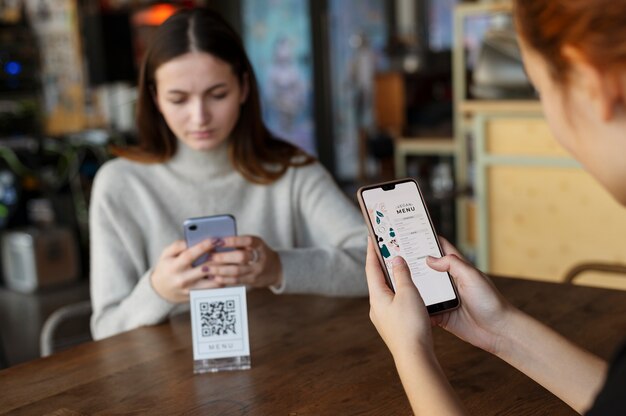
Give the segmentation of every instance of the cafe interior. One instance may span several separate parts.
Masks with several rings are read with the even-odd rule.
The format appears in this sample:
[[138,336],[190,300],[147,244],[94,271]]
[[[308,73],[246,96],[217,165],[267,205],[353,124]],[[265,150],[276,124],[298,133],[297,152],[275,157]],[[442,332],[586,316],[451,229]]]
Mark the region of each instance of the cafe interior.
[[[490,277],[512,302],[606,359],[624,330],[624,320],[611,324],[607,317],[625,314],[626,256],[621,243],[626,233],[626,217],[622,208],[552,137],[536,92],[525,73],[508,0],[1,0],[0,7],[0,414],[292,414],[407,414],[411,412],[391,358],[368,318],[368,297],[350,298],[309,295],[276,295],[263,288],[247,292],[251,366],[248,370],[202,374],[193,373],[192,338],[188,313],[165,323],[96,341],[90,331],[90,195],[98,169],[117,157],[111,149],[138,143],[135,116],[139,66],[157,28],[174,13],[185,8],[207,7],[220,13],[240,35],[257,77],[264,122],[272,133],[318,159],[356,209],[359,187],[406,177],[417,180],[435,231],[457,247],[466,259]],[[433,329],[442,367],[473,414],[502,414],[503,406],[516,406],[521,414],[570,414],[567,406],[503,363]],[[517,397],[506,393],[512,385],[519,388]]]

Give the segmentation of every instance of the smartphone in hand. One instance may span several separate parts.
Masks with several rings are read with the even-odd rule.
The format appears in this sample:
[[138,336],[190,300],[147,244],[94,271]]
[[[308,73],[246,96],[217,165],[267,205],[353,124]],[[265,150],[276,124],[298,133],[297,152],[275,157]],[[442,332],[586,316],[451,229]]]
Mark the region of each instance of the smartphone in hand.
[[[189,248],[207,239],[212,238],[228,237],[237,235],[235,218],[232,215],[227,214],[223,215],[219,215],[191,218],[184,221],[183,226],[185,239]],[[195,267],[207,261],[208,259],[208,252],[194,261],[192,265]],[[225,248],[215,248],[216,252],[229,251],[233,249]]]
[[377,256],[385,275],[388,286],[395,291],[392,268],[392,259],[396,256],[402,256],[408,264],[413,282],[419,291],[431,315],[444,312],[459,307],[459,298],[451,276],[446,272],[439,272],[429,268],[425,261],[427,256],[442,257],[443,255],[437,236],[420,189],[416,181],[412,179],[401,179],[399,180],[366,186],[358,190],[357,197],[371,237],[375,243]]

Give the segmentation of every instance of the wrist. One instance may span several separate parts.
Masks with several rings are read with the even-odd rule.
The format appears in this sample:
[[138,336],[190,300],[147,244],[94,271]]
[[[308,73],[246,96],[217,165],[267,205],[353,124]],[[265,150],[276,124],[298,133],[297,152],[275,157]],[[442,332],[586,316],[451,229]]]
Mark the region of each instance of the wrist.
[[502,325],[495,334],[494,350],[491,353],[508,362],[511,357],[517,349],[518,337],[525,332],[523,328],[529,318],[526,314],[519,310],[511,307],[507,313]]
[[395,363],[399,371],[403,368],[413,368],[417,365],[421,367],[426,366],[430,366],[434,364],[439,365],[437,358],[434,352],[434,348],[432,346],[418,345],[412,348],[395,349],[391,352]]
[[277,252],[273,252],[274,255],[273,266],[270,271],[271,276],[274,276],[274,280],[269,286],[275,290],[280,290],[283,286],[284,282],[283,269],[281,260],[280,256]]

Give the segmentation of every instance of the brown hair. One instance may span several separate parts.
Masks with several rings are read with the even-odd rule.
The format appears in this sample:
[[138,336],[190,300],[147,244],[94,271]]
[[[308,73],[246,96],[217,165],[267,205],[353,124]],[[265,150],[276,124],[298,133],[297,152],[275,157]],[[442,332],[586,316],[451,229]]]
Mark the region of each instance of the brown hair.
[[206,52],[230,64],[240,83],[247,79],[249,90],[247,99],[242,106],[240,115],[229,140],[229,157],[232,164],[247,180],[262,184],[269,184],[277,180],[292,166],[302,166],[312,163],[315,159],[294,145],[273,137],[262,121],[259,93],[253,69],[246,55],[241,39],[227,22],[215,12],[201,8],[182,10],[174,14],[159,27],[146,53],[140,70],[136,116],[139,140],[138,146],[124,149],[116,149],[117,155],[145,163],[155,163],[167,161],[177,152],[177,140],[159,111],[154,100],[156,88],[155,73],[159,66],[177,57],[192,51]]
[[599,68],[610,70],[620,69],[626,66],[626,1],[622,0],[515,0],[515,14],[519,32],[526,43],[543,57],[548,64],[552,77],[559,82],[567,82],[569,64],[563,53],[563,46],[571,46],[579,50],[591,64]]

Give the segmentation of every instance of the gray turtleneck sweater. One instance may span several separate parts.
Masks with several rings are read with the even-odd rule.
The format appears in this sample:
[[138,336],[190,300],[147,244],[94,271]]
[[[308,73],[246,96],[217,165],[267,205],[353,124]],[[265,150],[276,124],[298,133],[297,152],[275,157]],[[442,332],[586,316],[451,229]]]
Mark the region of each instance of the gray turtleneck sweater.
[[162,164],[142,164],[123,159],[110,160],[97,173],[93,187],[90,209],[91,267],[92,333],[96,340],[141,326],[161,323],[173,314],[188,309],[188,305],[175,305],[161,298],[151,286],[150,275],[163,249],[174,241],[183,238],[183,221],[188,218],[219,214],[231,214],[236,218],[239,235],[258,235],[280,255],[285,280],[281,287],[273,290],[277,293],[308,293],[329,295],[360,296],[367,293],[364,269],[366,242],[366,229],[356,207],[345,197],[322,166],[317,163],[304,167],[290,168],[282,178],[270,185],[257,185],[246,180],[228,162],[226,145],[208,152],[195,151],[180,143],[174,159]]

